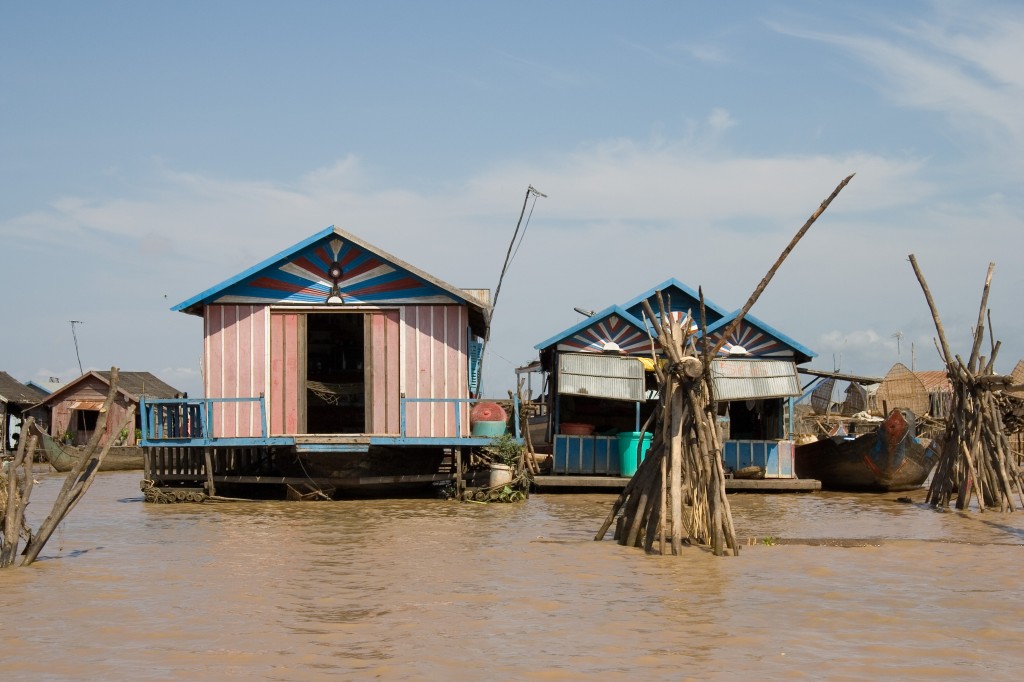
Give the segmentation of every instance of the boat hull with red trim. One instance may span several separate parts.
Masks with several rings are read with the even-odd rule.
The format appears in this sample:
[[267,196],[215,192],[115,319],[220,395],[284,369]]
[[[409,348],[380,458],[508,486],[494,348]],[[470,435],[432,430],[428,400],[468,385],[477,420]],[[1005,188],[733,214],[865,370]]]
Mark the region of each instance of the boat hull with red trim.
[[938,456],[932,441],[915,437],[915,421],[912,411],[895,408],[876,430],[854,437],[831,437],[798,446],[795,450],[795,469],[798,477],[820,481],[823,490],[862,492],[892,492],[918,489],[923,485],[937,462]]

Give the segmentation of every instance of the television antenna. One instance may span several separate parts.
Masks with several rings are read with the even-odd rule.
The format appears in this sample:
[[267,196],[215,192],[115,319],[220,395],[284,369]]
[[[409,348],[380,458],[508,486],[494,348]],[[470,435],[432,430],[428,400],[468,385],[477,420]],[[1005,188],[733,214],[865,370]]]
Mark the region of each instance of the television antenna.
[[900,349],[901,347],[901,341],[904,337],[904,333],[900,330],[896,330],[891,336],[896,339],[897,343],[897,351],[898,357],[901,353]]
[[[483,365],[484,354],[490,337],[491,324],[503,281],[510,265],[516,255],[524,237],[538,197],[547,198],[546,194],[542,193],[531,185],[528,185],[520,215],[506,254],[491,303],[490,310],[486,315],[486,327],[482,344],[477,375],[477,388],[478,394],[482,387]],[[529,205],[529,213],[527,214],[527,205]],[[533,203],[529,204],[532,197]],[[524,225],[524,216],[526,220]]]
[[80,375],[84,374],[84,372],[80,358],[79,349],[77,340],[77,336],[75,330],[75,324],[83,324],[83,321],[77,320],[71,320],[70,322],[73,335],[74,342],[76,354],[77,359],[80,371]]

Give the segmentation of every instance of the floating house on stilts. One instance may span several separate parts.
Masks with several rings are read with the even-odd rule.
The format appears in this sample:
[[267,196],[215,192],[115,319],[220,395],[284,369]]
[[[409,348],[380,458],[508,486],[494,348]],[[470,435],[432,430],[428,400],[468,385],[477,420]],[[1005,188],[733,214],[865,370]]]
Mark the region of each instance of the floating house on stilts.
[[472,448],[490,445],[491,439],[472,436],[469,413],[478,396],[480,353],[490,310],[488,290],[464,290],[443,282],[333,225],[242,273],[175,306],[173,310],[202,317],[204,346],[204,398],[143,401],[143,444],[146,448],[146,485],[156,492],[193,500],[207,495],[271,498],[330,498],[399,489],[428,489],[436,485],[464,486],[463,456]]
[[[539,396],[530,396],[532,420],[530,434],[535,449],[551,454],[549,471],[535,480],[539,488],[581,488],[622,487],[622,478],[632,476],[645,449],[642,435],[646,421],[657,406],[657,383],[654,370],[657,329],[645,318],[644,301],[659,312],[659,295],[677,321],[696,327],[700,324],[700,294],[673,278],[627,302],[587,315],[579,323],[536,345],[540,359],[519,370],[522,383],[544,387]],[[748,313],[711,361],[711,371],[724,449],[723,458],[726,471],[763,480],[759,488],[787,490],[815,489],[796,482],[794,467],[793,400],[802,393],[796,365],[809,361],[816,354]],[[714,347],[738,315],[704,299],[708,343]],[[697,329],[698,344],[705,341]]]

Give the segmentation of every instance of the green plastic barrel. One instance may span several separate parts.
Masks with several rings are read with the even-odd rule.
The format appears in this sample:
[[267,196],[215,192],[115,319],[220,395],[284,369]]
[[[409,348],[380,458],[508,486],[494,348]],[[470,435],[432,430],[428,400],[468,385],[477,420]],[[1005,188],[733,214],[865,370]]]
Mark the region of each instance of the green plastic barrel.
[[630,477],[636,472],[638,463],[637,456],[637,451],[641,436],[643,436],[643,442],[640,448],[640,461],[644,458],[651,444],[652,434],[648,432],[644,433],[638,432],[621,432],[617,434],[620,466],[620,475],[624,477]]

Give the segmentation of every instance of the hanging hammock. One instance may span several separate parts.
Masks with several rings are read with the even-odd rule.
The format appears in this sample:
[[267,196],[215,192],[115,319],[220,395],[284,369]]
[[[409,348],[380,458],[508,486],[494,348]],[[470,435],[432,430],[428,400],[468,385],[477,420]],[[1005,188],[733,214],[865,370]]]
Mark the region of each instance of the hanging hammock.
[[326,403],[332,405],[337,405],[341,403],[343,398],[362,395],[364,385],[361,383],[330,383],[307,380],[306,384],[308,389],[315,395]]

